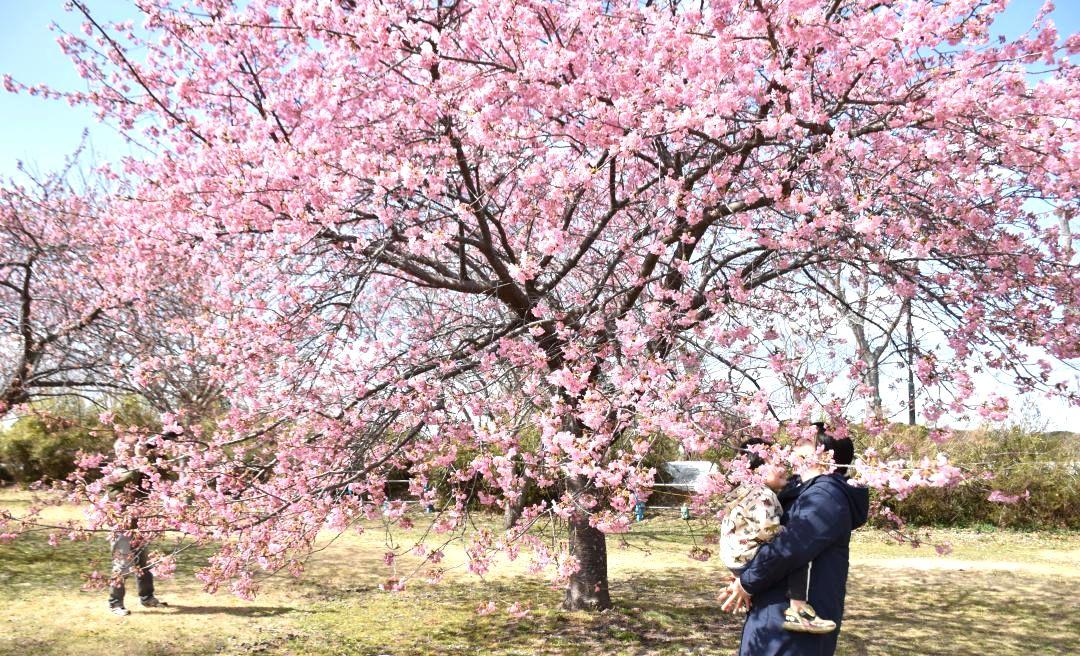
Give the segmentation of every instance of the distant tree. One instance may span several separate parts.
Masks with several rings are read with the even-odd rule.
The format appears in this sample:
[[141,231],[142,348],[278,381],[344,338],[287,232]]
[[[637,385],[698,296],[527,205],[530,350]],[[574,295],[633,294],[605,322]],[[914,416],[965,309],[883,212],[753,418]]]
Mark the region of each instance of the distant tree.
[[[100,421],[100,402],[91,403],[78,396],[71,395],[48,398],[32,403],[27,411],[5,430],[0,430],[0,471],[10,480],[23,485],[41,481],[62,482],[78,469],[78,454],[111,453],[113,443],[116,437],[114,427]],[[159,414],[138,397],[130,395],[112,400],[109,404],[115,423],[129,429],[137,429],[150,433],[160,432]]]
[[74,159],[61,173],[40,177],[27,175],[20,181],[8,181],[0,187],[0,375],[0,416],[15,406],[39,398],[118,388],[111,370],[109,343],[114,339],[111,313],[129,306],[132,296],[129,289],[115,284],[118,269],[110,264],[108,256],[119,236],[101,213],[96,191],[72,183]]

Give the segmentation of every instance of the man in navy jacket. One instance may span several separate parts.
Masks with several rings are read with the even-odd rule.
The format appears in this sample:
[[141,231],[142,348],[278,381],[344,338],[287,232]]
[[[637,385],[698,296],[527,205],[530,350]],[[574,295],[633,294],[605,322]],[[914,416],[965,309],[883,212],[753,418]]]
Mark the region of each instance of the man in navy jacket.
[[[772,541],[762,546],[755,557],[729,590],[731,595],[723,606],[726,611],[752,598],[741,641],[740,656],[830,656],[834,654],[843,614],[849,561],[850,532],[866,522],[869,504],[868,490],[850,485],[842,473],[825,473],[824,467],[812,467],[800,473],[803,482],[799,495],[784,518],[785,529]],[[836,621],[837,631],[824,635],[789,632],[783,628],[783,614],[789,603],[786,594],[787,574],[811,562],[809,602],[821,616]],[[853,453],[850,440],[838,440],[819,434],[819,441],[840,465],[850,464]]]

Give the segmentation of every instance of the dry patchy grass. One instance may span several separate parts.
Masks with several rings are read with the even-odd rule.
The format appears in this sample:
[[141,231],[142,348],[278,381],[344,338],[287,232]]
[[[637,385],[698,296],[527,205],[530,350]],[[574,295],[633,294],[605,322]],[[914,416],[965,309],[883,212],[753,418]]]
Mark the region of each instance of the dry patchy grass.
[[[130,591],[132,615],[121,619],[107,613],[104,592],[80,592],[83,575],[96,563],[107,566],[104,540],[48,547],[40,536],[0,547],[0,654],[77,654],[89,656],[127,654],[394,654],[511,654],[731,654],[736,647],[741,620],[719,612],[715,599],[722,575],[716,562],[693,562],[685,555],[701,527],[672,519],[651,519],[624,539],[611,540],[610,571],[615,610],[599,614],[560,611],[561,591],[523,573],[524,563],[501,563],[485,581],[458,572],[464,557],[459,547],[449,547],[444,565],[455,569],[438,586],[415,581],[402,593],[386,593],[377,589],[390,573],[382,562],[385,540],[378,529],[333,540],[311,558],[305,578],[271,577],[257,601],[247,603],[226,594],[206,595],[192,575],[206,551],[185,552],[175,579],[158,583],[159,594],[173,605],[167,609],[142,609]],[[854,540],[848,609],[839,649],[843,656],[1029,654],[1076,654],[1080,626],[1068,601],[1080,595],[1080,537],[1076,534],[977,533],[969,531],[935,531],[934,538],[950,540],[956,550],[948,558],[886,542],[880,532],[860,531]],[[0,503],[9,507],[25,504],[26,495],[0,492]],[[514,601],[532,608],[525,617],[513,618],[504,611]],[[475,609],[493,600],[500,611],[482,617]],[[56,516],[76,516],[77,509],[57,508]]]

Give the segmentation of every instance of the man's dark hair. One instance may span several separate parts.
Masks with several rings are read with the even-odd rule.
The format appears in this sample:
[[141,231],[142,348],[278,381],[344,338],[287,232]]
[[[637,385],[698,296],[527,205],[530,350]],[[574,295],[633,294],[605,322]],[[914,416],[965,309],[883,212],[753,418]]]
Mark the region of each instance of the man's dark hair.
[[739,445],[739,452],[747,456],[749,460],[749,466],[752,471],[756,469],[765,463],[764,459],[758,454],[750,450],[748,447],[756,445],[763,445],[768,446],[772,443],[760,437],[754,437],[746,440]]
[[847,476],[848,472],[848,466],[854,461],[854,447],[851,438],[837,438],[827,432],[824,422],[813,422],[817,430],[816,442],[823,447],[825,451],[830,452],[836,466],[835,471]]

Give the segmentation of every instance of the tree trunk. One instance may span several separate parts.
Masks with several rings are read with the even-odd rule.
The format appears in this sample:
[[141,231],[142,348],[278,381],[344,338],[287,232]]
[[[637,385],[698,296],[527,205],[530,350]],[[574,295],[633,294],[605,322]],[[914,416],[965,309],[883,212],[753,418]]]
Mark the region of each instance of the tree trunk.
[[563,605],[566,610],[604,610],[612,607],[608,583],[606,549],[606,538],[604,533],[589,525],[587,516],[576,513],[571,520],[569,542],[571,555],[577,558],[581,568],[569,579]]
[[504,530],[510,530],[515,526],[522,515],[525,503],[525,494],[523,493],[514,501],[504,501]]
[[514,461],[515,473],[522,477],[522,483],[520,493],[515,500],[504,500],[504,530],[508,531],[512,529],[520,519],[526,505],[530,493],[535,487],[535,481],[529,477],[524,475],[524,464],[520,455],[514,457]]
[[870,388],[872,396],[870,402],[872,412],[876,419],[883,417],[883,405],[880,387],[880,367],[879,362],[868,357],[863,359],[867,366],[863,379],[866,386]]

